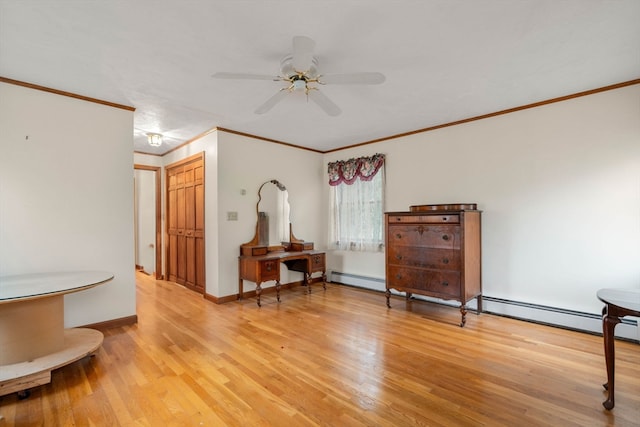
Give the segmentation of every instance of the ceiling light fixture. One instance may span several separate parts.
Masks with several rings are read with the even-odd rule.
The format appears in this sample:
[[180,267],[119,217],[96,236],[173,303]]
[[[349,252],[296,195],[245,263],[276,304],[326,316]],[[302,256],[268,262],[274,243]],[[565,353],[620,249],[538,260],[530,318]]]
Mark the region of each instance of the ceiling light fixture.
[[154,147],[160,147],[163,141],[163,136],[162,134],[154,133],[147,133],[148,141],[149,145],[153,146]]

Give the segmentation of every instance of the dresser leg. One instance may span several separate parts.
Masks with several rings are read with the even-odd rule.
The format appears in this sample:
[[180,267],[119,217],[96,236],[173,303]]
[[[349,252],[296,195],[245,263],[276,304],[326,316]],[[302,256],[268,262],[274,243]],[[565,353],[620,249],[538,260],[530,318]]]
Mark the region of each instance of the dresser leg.
[[391,294],[389,289],[387,289],[385,293],[386,297],[386,304],[388,308],[391,308],[390,303],[390,296]]
[[276,291],[277,301],[280,302],[280,294],[281,284],[279,280],[277,280],[275,285]]
[[482,305],[482,295],[479,295],[477,298],[477,313],[478,315],[483,312]]

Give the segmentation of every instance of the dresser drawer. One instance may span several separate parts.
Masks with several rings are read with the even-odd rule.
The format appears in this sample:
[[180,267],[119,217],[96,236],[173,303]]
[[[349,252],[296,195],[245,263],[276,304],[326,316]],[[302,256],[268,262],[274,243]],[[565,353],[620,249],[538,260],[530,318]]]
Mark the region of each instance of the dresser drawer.
[[398,215],[390,214],[388,218],[388,224],[397,223],[417,223],[438,224],[453,223],[455,224],[460,223],[460,216],[457,214],[426,215]]
[[400,290],[413,290],[417,293],[423,292],[427,295],[431,293],[435,296],[448,296],[458,298],[461,296],[460,278],[460,273],[453,271],[433,270],[392,266],[388,266],[388,276],[386,279],[386,284],[387,288],[394,288]]
[[392,247],[397,245],[402,246],[412,246],[436,248],[449,249],[460,249],[460,227],[456,225],[414,225],[405,224],[401,225],[388,225],[387,246]]
[[411,246],[400,246],[398,245],[387,248],[387,263],[391,265],[408,266],[447,270],[459,270],[461,266],[461,254],[459,250],[441,249],[427,248]]

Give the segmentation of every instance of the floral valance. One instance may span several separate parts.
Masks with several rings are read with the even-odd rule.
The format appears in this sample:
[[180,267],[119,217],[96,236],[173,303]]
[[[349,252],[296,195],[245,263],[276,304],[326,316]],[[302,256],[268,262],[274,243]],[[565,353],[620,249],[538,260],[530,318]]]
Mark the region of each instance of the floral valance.
[[372,179],[384,164],[385,154],[376,154],[369,157],[352,158],[345,161],[337,161],[328,164],[329,185],[336,186],[343,183],[350,185],[354,183],[359,178],[364,181],[368,181]]

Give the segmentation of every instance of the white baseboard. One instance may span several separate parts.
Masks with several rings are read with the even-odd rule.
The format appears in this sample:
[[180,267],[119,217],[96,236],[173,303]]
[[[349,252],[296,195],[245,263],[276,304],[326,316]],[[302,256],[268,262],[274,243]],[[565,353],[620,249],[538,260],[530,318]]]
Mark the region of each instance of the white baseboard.
[[[483,300],[483,312],[559,327],[602,335],[602,319],[599,313],[588,313],[529,303],[491,297],[484,295]],[[334,271],[329,271],[328,276],[328,281],[382,292],[386,291],[385,279]],[[640,343],[640,326],[637,318],[624,318],[621,323],[616,326],[615,333],[616,337],[622,338]],[[448,301],[413,294],[415,298],[442,304],[454,306],[459,306],[458,302]],[[467,304],[470,310],[477,309],[475,298]],[[400,295],[404,294],[392,290],[393,294]]]

